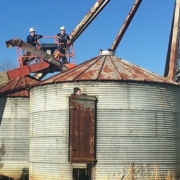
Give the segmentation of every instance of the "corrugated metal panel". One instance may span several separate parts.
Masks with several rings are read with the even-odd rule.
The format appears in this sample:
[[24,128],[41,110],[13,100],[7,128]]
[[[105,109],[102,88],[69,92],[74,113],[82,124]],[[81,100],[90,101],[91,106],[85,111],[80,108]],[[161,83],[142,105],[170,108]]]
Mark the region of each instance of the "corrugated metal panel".
[[[63,85],[59,84],[56,85],[55,83],[53,86],[53,92],[52,89],[52,85],[43,86],[39,86],[32,89],[30,93],[31,98],[30,99],[30,103],[34,105],[32,105],[30,106],[31,110],[31,112],[48,111],[49,110],[53,111],[54,110],[68,109],[69,97],[72,93],[72,87],[67,88],[64,91],[64,84],[66,87],[68,86],[68,82],[66,86],[64,83]],[[38,93],[35,92],[38,91]],[[69,113],[69,110],[68,111]]]
[[[68,122],[62,120],[67,119],[68,119],[69,115],[68,112],[69,114],[68,110],[63,110],[59,109],[61,110],[56,110],[36,112],[32,114],[31,115],[31,119],[33,119],[33,121],[34,122],[30,123],[30,137],[41,137],[48,136],[46,137],[57,136],[68,136],[66,135],[68,132]],[[51,126],[48,125],[51,124]]]
[[63,164],[41,163],[30,163],[30,180],[72,180],[71,164]]
[[177,84],[175,85],[179,84],[175,82],[159,75],[142,68],[127,61],[116,57],[111,55],[101,55],[83,63],[69,70],[65,71],[50,78],[42,82],[41,84],[45,84],[63,82],[81,81],[90,80],[90,81],[95,80],[99,80],[104,81],[108,80],[119,81],[123,80],[127,81],[138,81],[145,82],[143,81],[154,82],[172,84]]
[[19,179],[22,173],[24,168],[28,168],[29,167],[28,163],[29,149],[29,138],[28,140],[29,132],[29,99],[27,98],[0,98],[0,147],[4,146],[4,151],[3,156],[0,152],[1,157],[0,166],[0,174],[2,174],[6,176],[11,177],[15,179]]
[[[104,82],[93,82],[87,81],[77,83],[63,83],[36,87],[31,90],[31,135],[31,142],[32,146],[30,154],[40,151],[46,156],[36,157],[40,160],[36,161],[36,158],[32,157],[32,162],[37,171],[31,172],[35,176],[42,176],[42,174],[49,176],[52,168],[55,164],[64,165],[65,167],[70,166],[68,160],[66,159],[68,150],[68,131],[69,127],[68,123],[69,119],[68,114],[69,110],[68,103],[69,96],[75,86],[79,86],[84,94],[98,96],[97,111],[97,163],[93,170],[93,179],[108,179],[114,177],[118,177],[122,174],[126,174],[132,163],[135,163],[136,175],[143,179],[143,176],[151,174],[154,169],[155,163],[159,168],[161,175],[167,170],[179,171],[180,163],[179,147],[180,141],[180,125],[179,121],[180,115],[180,88],[177,86],[153,83],[136,83]],[[61,162],[56,160],[62,156],[66,157]],[[53,139],[46,140],[48,131],[50,132],[49,136]],[[48,152],[53,146],[53,152],[48,156]],[[57,139],[62,139],[60,143],[55,143]],[[58,151],[54,150],[58,144]],[[39,104],[40,99],[44,100]],[[60,129],[58,134],[56,129]],[[70,173],[66,175],[70,178]],[[54,171],[51,175],[55,176]],[[43,168],[44,163],[46,168]]]
[[[164,112],[143,110],[99,110],[98,113],[98,120],[102,118],[102,121],[98,121],[97,127],[98,125],[97,150],[97,156],[98,162],[96,168],[96,178],[102,177],[106,177],[107,180],[109,175],[110,176],[121,174],[127,174],[130,167],[132,163],[135,163],[136,172],[136,176],[141,176],[141,174],[145,177],[153,173],[155,164],[158,166],[161,173],[178,170],[179,164],[179,157],[178,148],[179,138],[177,133],[179,129],[177,126],[178,125],[179,113]],[[147,173],[146,166],[149,168]],[[176,116],[177,120],[173,121]],[[118,119],[120,123],[116,123]],[[143,173],[142,168],[144,171]]]
[[67,136],[65,137],[60,136],[58,137],[44,137],[30,138],[30,149],[31,149],[30,153],[29,158],[31,162],[41,163],[45,163],[46,165],[47,161],[49,163],[66,163],[68,160],[68,143]]
[[66,179],[72,179],[71,170],[68,160],[68,154],[69,150],[68,147],[68,143],[69,143],[67,134],[69,134],[69,121],[66,120],[69,118],[69,109],[68,107],[69,97],[63,94],[63,90],[58,86],[54,88],[54,92],[52,94],[52,89],[51,85],[46,87],[36,87],[31,91],[30,96],[31,97],[30,106],[31,112],[30,117],[30,153],[29,157],[30,163],[30,180],[53,179],[57,179],[61,178]]

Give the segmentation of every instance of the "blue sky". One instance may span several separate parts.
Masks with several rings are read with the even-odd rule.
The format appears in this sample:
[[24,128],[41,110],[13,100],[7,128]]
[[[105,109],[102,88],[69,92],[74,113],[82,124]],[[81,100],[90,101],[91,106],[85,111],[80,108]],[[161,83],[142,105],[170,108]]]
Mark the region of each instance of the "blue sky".
[[[29,27],[34,27],[37,34],[41,34],[45,36],[49,36],[57,34],[61,25],[65,26],[67,30],[66,33],[71,33],[76,26],[97,0],[52,0],[54,1],[46,0],[31,0],[27,1],[19,0],[14,1],[10,0],[6,0],[1,3],[0,12],[0,30],[1,34],[0,39],[0,50],[1,48],[0,62],[7,60],[12,60],[15,64],[17,61],[15,48],[7,49],[5,45],[5,41],[16,37],[25,40],[29,32]],[[153,72],[163,75],[167,51],[174,5],[174,0],[143,0],[137,12],[116,51],[116,56],[122,58]],[[76,41],[74,44],[75,48],[75,56],[77,65],[98,55],[100,49],[108,49],[112,44],[116,36],[135,0],[111,0],[103,10]],[[47,42],[44,38],[41,42]]]

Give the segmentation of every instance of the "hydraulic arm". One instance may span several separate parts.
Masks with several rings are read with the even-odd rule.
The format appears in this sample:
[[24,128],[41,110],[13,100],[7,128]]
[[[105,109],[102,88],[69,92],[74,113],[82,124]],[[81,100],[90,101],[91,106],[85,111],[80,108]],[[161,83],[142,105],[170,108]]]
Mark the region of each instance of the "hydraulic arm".
[[[32,53],[33,54],[37,57],[39,57],[43,59],[43,61],[29,65],[22,66],[18,68],[4,72],[0,73],[0,84],[2,84],[10,80],[10,79],[18,77],[23,75],[27,75],[31,73],[37,73],[33,76],[37,79],[41,79],[49,72],[54,72],[55,70],[59,71],[63,71],[73,67],[75,65],[73,64],[63,64],[58,61],[55,57],[31,45],[17,38],[15,38],[8,41],[6,41],[6,45],[8,48],[16,46],[21,48],[28,52]],[[88,26],[107,4],[110,0],[97,0],[97,1],[90,10],[72,32],[70,35],[71,41],[71,43],[74,43],[75,41]]]

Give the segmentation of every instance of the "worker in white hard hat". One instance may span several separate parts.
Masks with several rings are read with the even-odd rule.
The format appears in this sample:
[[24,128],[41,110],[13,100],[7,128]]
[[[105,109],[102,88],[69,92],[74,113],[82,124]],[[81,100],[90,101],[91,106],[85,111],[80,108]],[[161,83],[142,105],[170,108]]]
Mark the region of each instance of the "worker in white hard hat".
[[31,44],[31,45],[36,47],[37,43],[37,40],[43,37],[44,36],[35,34],[35,29],[34,28],[30,28],[29,31],[30,35],[27,36],[27,43]]
[[[42,38],[44,36],[35,34],[35,30],[34,28],[30,28],[29,31],[30,34],[27,36],[27,38],[26,42],[35,47],[38,45],[38,39]],[[31,56],[31,53],[29,52],[25,52],[24,56],[26,57],[22,58],[23,62],[23,65],[26,65],[30,63],[33,58],[29,56]]]
[[70,44],[71,41],[69,35],[66,34],[65,31],[66,30],[64,26],[63,26],[61,27],[60,28],[60,33],[56,34],[55,37],[59,39],[58,40],[59,44],[58,49],[62,55],[62,59],[63,63],[68,63],[67,61],[66,54],[67,48],[68,46],[66,45]]

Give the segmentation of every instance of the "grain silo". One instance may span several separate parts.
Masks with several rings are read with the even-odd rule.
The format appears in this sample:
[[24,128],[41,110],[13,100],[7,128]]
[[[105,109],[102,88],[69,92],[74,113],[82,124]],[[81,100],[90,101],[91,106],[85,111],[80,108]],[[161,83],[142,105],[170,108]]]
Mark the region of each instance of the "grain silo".
[[21,178],[23,179],[28,176],[29,160],[28,162],[29,150],[29,88],[38,82],[37,81],[28,76],[25,76],[14,79],[10,81],[0,88],[0,175],[5,177],[12,178],[16,180]]
[[[125,60],[116,57],[112,51],[102,51],[99,56],[83,63],[70,70],[61,73],[46,80],[39,86],[35,87],[30,90],[30,154],[29,158],[30,162],[30,180],[51,179],[55,180],[58,179],[75,180],[80,179],[88,174],[89,178],[96,180],[103,179],[121,179],[123,175],[127,175],[129,168],[133,169],[133,177],[141,180],[154,175],[154,168],[158,168],[160,175],[162,175],[169,170],[174,171],[178,174],[179,166],[180,122],[179,124],[180,110],[180,88],[178,84],[163,77],[135,65]],[[83,95],[78,101],[75,97],[74,106],[71,102],[71,95],[74,87],[78,87],[89,96]],[[89,113],[90,118],[82,119]],[[77,113],[73,118],[73,112]],[[90,101],[85,101],[89,98]]]

